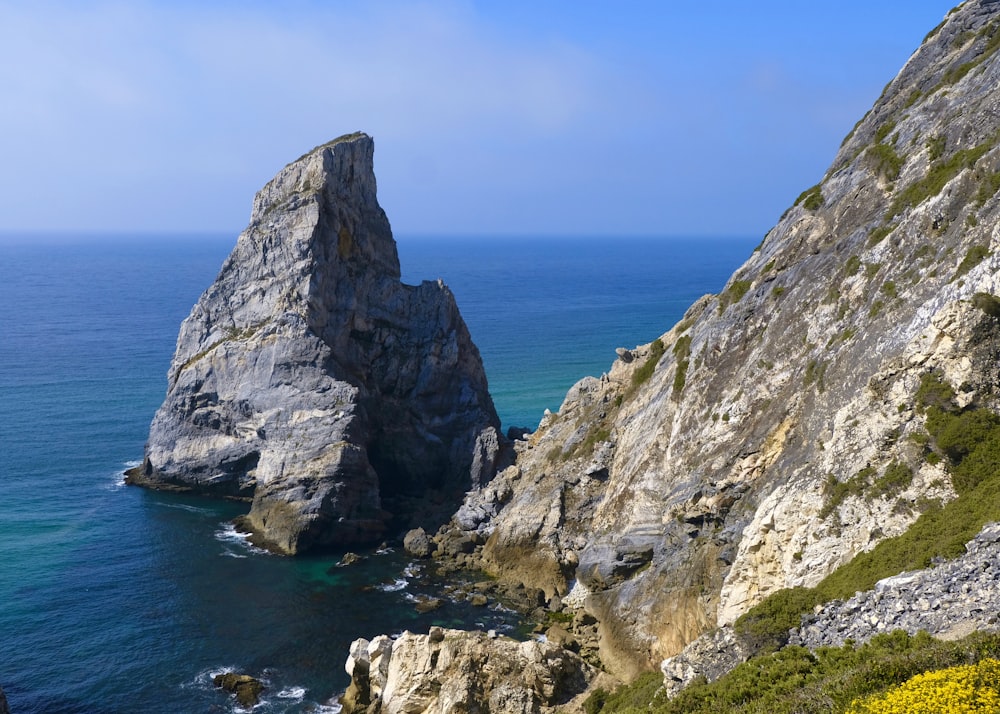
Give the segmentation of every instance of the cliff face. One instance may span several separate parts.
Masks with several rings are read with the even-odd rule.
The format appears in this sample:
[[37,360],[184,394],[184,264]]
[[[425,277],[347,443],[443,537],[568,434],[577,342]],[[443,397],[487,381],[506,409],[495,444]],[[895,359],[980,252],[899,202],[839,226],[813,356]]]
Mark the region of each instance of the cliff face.
[[499,449],[499,427],[479,355],[449,291],[441,282],[402,285],[396,248],[387,218],[376,200],[372,139],[359,133],[320,146],[286,167],[256,195],[250,222],[216,279],[183,322],[168,376],[168,393],[152,424],[143,465],[129,473],[129,482],[155,488],[188,490],[253,501],[245,523],[272,549],[292,554],[317,546],[374,541],[382,535],[391,511],[433,515],[432,504],[454,504],[463,492],[491,479]]
[[925,374],[934,373],[955,390],[959,403],[997,411],[1000,401],[1000,324],[986,294],[1000,293],[1000,197],[1000,2],[971,0],[957,8],[934,30],[844,142],[822,182],[800,196],[719,295],[707,295],[690,308],[683,320],[651,345],[623,351],[607,374],[574,385],[557,414],[547,415],[527,442],[519,442],[516,468],[506,470],[488,489],[470,495],[456,520],[489,536],[483,555],[484,566],[503,578],[523,582],[585,609],[600,620],[601,658],[614,672],[627,677],[675,653],[705,630],[732,620],[778,588],[814,584],[840,565],[910,526],[929,502],[954,498],[950,474],[920,444],[926,421],[914,398]]

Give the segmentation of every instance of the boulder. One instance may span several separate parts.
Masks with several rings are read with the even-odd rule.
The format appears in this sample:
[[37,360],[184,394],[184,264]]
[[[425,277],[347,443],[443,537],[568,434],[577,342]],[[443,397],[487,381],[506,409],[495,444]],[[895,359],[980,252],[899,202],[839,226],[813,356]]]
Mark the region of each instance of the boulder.
[[233,694],[242,707],[253,707],[258,703],[260,694],[265,688],[261,681],[248,675],[229,672],[214,676],[213,685]]
[[425,558],[431,555],[433,548],[433,544],[430,538],[423,528],[415,528],[406,533],[403,540],[403,546],[405,551],[414,557]]
[[[405,632],[384,649],[379,657],[386,661],[385,668],[376,673],[373,665],[366,678],[352,676],[353,700],[343,699],[344,714],[355,714],[362,711],[374,714],[400,714],[404,712],[421,712],[429,714],[464,711],[479,711],[488,714],[522,714],[565,703],[584,690],[596,671],[573,653],[547,642],[535,641],[521,642],[484,633],[432,628],[429,634],[421,635]],[[368,701],[362,708],[353,701]]]

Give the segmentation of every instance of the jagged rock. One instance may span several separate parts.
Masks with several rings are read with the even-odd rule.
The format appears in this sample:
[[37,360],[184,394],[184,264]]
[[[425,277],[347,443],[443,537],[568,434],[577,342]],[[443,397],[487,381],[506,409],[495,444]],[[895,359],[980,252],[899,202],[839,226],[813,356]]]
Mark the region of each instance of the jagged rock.
[[0,714],[12,714],[10,709],[4,692],[1,686],[0,689]]
[[[857,593],[846,601],[833,601],[802,617],[802,626],[789,631],[788,643],[815,649],[827,646],[843,646],[849,639],[860,645],[878,634],[899,630],[914,634],[921,631],[943,639],[958,639],[976,631],[999,632],[1000,626],[1000,523],[986,526],[966,547],[966,554],[952,561],[944,562],[926,570],[904,573],[879,581],[872,590]],[[664,688],[667,696],[673,696],[697,677],[712,682],[756,653],[754,645],[737,634],[732,626],[728,625],[697,638],[675,656],[662,661],[660,668],[664,675]]]
[[[705,296],[690,307],[683,320],[651,344],[621,351],[605,376],[584,378],[570,390],[557,413],[546,413],[527,441],[514,443],[519,476],[499,508],[484,488],[465,496],[460,525],[488,535],[481,562],[491,575],[563,597],[577,583],[588,590],[580,605],[599,621],[602,663],[625,679],[678,652],[699,635],[735,618],[779,588],[814,585],[836,568],[889,537],[904,533],[920,514],[919,503],[956,497],[944,466],[927,461],[910,437],[924,433],[925,416],[913,407],[922,375],[934,370],[958,392],[958,402],[1000,411],[1000,323],[989,311],[1000,290],[1000,201],[995,194],[1000,163],[1000,55],[993,39],[1000,30],[1000,3],[972,0],[959,6],[921,46],[842,145],[825,177],[786,212],[720,294]],[[882,494],[872,485],[895,461],[913,470],[912,482]],[[867,468],[872,482],[831,505],[829,482],[847,483]],[[619,543],[640,546],[640,558],[617,551]]]
[[[387,666],[376,672],[373,665],[365,671],[349,664],[348,673],[352,675],[351,697],[343,700],[344,713],[397,714],[404,712],[439,714],[463,711],[477,711],[486,714],[514,714],[539,713],[566,702],[583,690],[596,671],[573,653],[549,643],[534,641],[520,642],[483,633],[432,628],[428,635],[419,635],[406,632],[381,651]],[[351,651],[371,651],[365,640],[358,640],[352,646]]]
[[341,567],[344,567],[357,564],[365,560],[365,557],[353,552],[347,552],[341,558],[337,565]]
[[459,503],[462,493],[491,480],[501,448],[499,427],[479,355],[448,289],[439,281],[402,285],[396,248],[388,222],[377,201],[371,138],[357,133],[320,146],[281,170],[255,197],[251,221],[216,279],[183,322],[169,372],[167,397],[153,420],[142,466],[128,473],[129,483],[253,500],[243,523],[263,545],[287,554],[322,546],[379,542],[391,510],[407,522],[393,503],[412,498],[429,508],[433,491],[452,504],[435,517],[442,523]]
[[233,694],[242,707],[254,707],[259,701],[260,694],[265,688],[261,681],[248,675],[229,672],[217,675],[213,679],[213,685]]
[[430,538],[423,528],[418,528],[408,531],[405,535],[403,541],[404,550],[410,555],[421,558],[425,558],[431,555],[433,548],[433,544]]

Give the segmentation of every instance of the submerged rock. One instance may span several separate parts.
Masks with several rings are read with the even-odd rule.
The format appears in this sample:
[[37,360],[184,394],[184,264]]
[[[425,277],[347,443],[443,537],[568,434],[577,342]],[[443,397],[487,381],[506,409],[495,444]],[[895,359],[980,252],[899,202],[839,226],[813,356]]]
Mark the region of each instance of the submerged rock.
[[248,675],[230,672],[217,675],[213,678],[213,685],[234,694],[238,702],[245,707],[253,707],[258,703],[260,694],[265,688],[261,681]]
[[479,354],[448,288],[440,281],[411,286],[401,283],[397,252],[388,221],[376,199],[372,139],[356,133],[318,147],[283,169],[256,196],[250,223],[216,279],[182,323],[169,373],[167,395],[152,423],[142,466],[129,472],[127,482],[154,488],[190,491],[253,501],[242,523],[262,545],[289,555],[315,547],[378,542],[393,514],[407,520],[393,505],[400,500],[432,521],[446,519],[466,491],[492,478],[501,446],[499,426]]

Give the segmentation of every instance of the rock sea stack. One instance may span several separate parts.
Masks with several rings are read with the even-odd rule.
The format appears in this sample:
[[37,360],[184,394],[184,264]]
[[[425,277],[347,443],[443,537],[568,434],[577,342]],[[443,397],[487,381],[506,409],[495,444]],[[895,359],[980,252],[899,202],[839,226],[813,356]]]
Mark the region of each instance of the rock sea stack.
[[502,439],[481,359],[449,289],[439,280],[412,286],[401,283],[397,251],[388,220],[376,199],[372,138],[357,132],[320,146],[283,168],[255,197],[251,219],[217,278],[182,323],[168,377],[167,397],[152,421],[143,464],[126,475],[130,484],[252,501],[250,512],[240,522],[258,542],[279,553],[293,554],[316,548],[377,543],[395,515],[400,528],[443,520],[468,490],[486,483],[494,474]]

